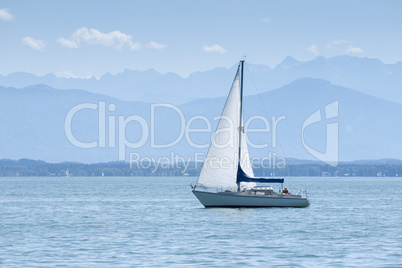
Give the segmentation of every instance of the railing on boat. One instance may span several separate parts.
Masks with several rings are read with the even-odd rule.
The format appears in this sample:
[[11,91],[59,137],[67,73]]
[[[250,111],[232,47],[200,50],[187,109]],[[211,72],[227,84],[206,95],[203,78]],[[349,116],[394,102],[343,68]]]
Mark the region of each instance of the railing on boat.
[[[232,188],[234,189],[228,188],[219,187],[215,188],[208,188],[201,184],[197,184],[195,185],[191,185],[191,187],[194,191],[196,189],[199,191],[210,192],[214,193],[221,192],[237,192],[237,188]],[[308,198],[307,193],[307,191],[303,189],[294,191],[290,191],[290,193],[294,195],[298,195],[302,197],[303,198]],[[281,194],[282,193],[282,189],[278,189],[277,193]]]
[[193,190],[197,189],[198,191],[211,192],[215,193],[218,192],[237,192],[237,188],[228,188],[218,187],[214,188],[206,187],[202,184],[198,184],[194,185],[191,185],[191,187]]
[[307,191],[303,189],[299,190],[294,193],[297,195],[299,195],[304,198],[308,198],[307,193]]

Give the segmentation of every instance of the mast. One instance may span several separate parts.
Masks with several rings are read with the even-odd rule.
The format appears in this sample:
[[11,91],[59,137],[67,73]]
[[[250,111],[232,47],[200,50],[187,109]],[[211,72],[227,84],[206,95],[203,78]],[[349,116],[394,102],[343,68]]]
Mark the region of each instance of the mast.
[[[244,64],[244,60],[241,60],[240,62],[241,66],[240,81],[240,107],[239,126],[239,142],[238,147],[239,145],[238,156],[238,168],[240,168],[241,154],[241,144],[242,120],[242,108],[243,90],[243,74]],[[240,191],[240,183],[238,183],[238,191]]]

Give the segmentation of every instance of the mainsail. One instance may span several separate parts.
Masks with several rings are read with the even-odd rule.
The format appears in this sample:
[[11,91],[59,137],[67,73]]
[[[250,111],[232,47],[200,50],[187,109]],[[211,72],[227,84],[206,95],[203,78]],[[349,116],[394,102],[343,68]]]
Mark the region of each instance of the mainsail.
[[[206,188],[213,188],[223,190],[237,191],[238,187],[243,188],[254,187],[256,182],[283,182],[283,180],[273,179],[254,178],[254,175],[248,150],[246,136],[242,127],[243,123],[241,104],[242,99],[241,84],[241,69],[242,65],[239,65],[237,72],[213,138],[199,177],[195,186],[202,186]],[[239,149],[239,140],[241,144]],[[240,151],[240,160],[238,157]],[[239,124],[240,120],[242,124]]]
[[246,137],[244,131],[239,131],[240,109],[241,102],[240,81],[240,64],[221,116],[205,161],[196,185],[202,185],[207,188],[219,188],[223,190],[237,190],[236,178],[238,169],[239,137],[239,133],[241,133],[241,151],[240,164],[244,172],[250,177],[254,176],[248,151]]
[[237,172],[239,145],[239,130],[238,132],[240,113],[240,64],[238,69],[229,94],[216,130],[212,139],[212,142],[203,165],[200,175],[197,181],[197,185],[201,185],[207,188],[221,188],[227,190],[234,190],[237,188],[236,179]]

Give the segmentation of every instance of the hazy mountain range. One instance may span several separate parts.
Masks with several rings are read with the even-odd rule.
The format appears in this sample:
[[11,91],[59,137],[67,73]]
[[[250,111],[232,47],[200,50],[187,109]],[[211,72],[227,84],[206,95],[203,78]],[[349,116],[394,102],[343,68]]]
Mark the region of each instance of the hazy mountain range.
[[[176,81],[186,81],[188,93],[195,89],[193,100],[177,106],[154,107],[154,129],[151,129],[152,104],[141,101],[129,101],[81,90],[59,90],[46,85],[35,85],[22,88],[0,87],[0,158],[18,159],[23,158],[38,159],[50,162],[73,161],[90,163],[119,160],[119,143],[125,140],[132,143],[144,143],[141,147],[132,149],[124,147],[123,160],[129,161],[128,154],[131,152],[143,157],[173,156],[192,157],[193,162],[195,152],[205,153],[208,147],[196,148],[190,144],[207,145],[216,125],[214,117],[220,115],[234,75],[234,70],[227,70],[220,68],[208,72],[194,74],[185,80],[172,74],[161,75],[153,71],[141,72],[127,72],[120,74],[130,79],[131,74],[145,74],[139,78],[132,77],[133,81],[141,81],[142,85],[157,83],[157,79],[153,80],[145,75],[154,75],[164,81],[165,92],[180,95],[180,90],[176,91],[173,85],[166,82],[171,78]],[[270,124],[270,133],[249,133],[249,141],[255,144],[263,144],[268,143],[269,147],[261,149],[250,148],[251,156],[266,157],[271,153],[281,157],[304,159],[314,159],[303,146],[301,133],[303,124],[309,116],[318,110],[322,112],[323,120],[305,129],[305,142],[311,147],[321,152],[325,151],[326,123],[339,123],[339,157],[341,162],[361,159],[402,158],[402,143],[400,142],[402,105],[369,95],[353,89],[336,85],[322,79],[310,78],[301,78],[276,89],[253,95],[252,83],[247,82],[245,89],[248,95],[244,99],[245,121],[256,115],[264,117]],[[289,58],[273,70],[260,66],[248,66],[254,78],[259,70],[268,74],[275,72],[284,73],[290,69],[287,79],[292,80],[299,71],[299,77],[303,75],[300,68],[325,61],[331,62],[344,59],[345,57],[329,59],[318,58],[308,63],[300,63]],[[190,124],[190,128],[207,128],[207,124],[201,120],[190,121],[195,116],[205,116],[211,124],[211,129],[203,133],[187,133],[191,143],[186,138],[185,132],[177,144],[168,148],[151,148],[151,139],[158,145],[171,143],[181,135],[180,113],[183,113],[185,124]],[[65,127],[71,119],[71,133],[76,140],[87,144],[97,142],[96,148],[83,149],[75,147],[69,140]],[[337,101],[339,105],[339,113],[337,117],[325,121],[325,106]],[[68,83],[90,82],[101,84],[105,77],[99,80],[71,79],[63,79],[53,77],[54,81],[65,81],[60,87],[66,87]],[[273,117],[283,119],[278,123],[276,132],[277,146],[273,149]],[[344,77],[353,76],[340,66],[339,83],[349,81]],[[223,87],[219,92],[209,95],[214,79],[217,84]],[[373,60],[346,57],[352,61],[371,62],[390,67]],[[261,127],[262,120],[254,120],[248,128]],[[208,98],[198,99],[197,89],[205,88],[203,96]],[[1,78],[3,83],[20,74],[16,74]],[[67,115],[75,108],[76,112],[70,120]],[[401,64],[392,65],[396,74]],[[119,76],[108,75],[111,82]],[[395,85],[399,78],[392,73]],[[362,82],[361,90],[370,83]],[[144,135],[143,128],[145,124],[148,131]],[[375,79],[371,75],[367,74],[366,79]],[[258,83],[267,78],[261,75]],[[336,77],[327,73],[328,79]],[[225,97],[212,97],[220,94]],[[281,83],[279,77],[275,83]],[[384,72],[377,77],[385,76]],[[18,83],[29,83],[24,80]],[[130,118],[135,121],[128,122]],[[155,93],[150,93],[149,98]]]
[[[217,68],[209,71],[192,73],[189,77],[184,78],[172,73],[161,74],[154,70],[141,71],[127,70],[121,73],[113,74],[107,73],[98,79],[68,78],[58,77],[53,74],[39,77],[31,74],[22,72],[14,73],[4,76],[0,75],[0,86],[21,88],[37,84],[45,84],[51,87],[61,89],[80,89],[117,98],[128,101],[165,102],[177,104],[182,104],[200,98],[211,98],[225,96],[234,76],[236,64],[231,69]],[[318,57],[310,61],[302,62],[290,57],[286,58],[273,69],[268,66],[247,64],[245,74],[251,89],[246,94],[255,94],[259,92],[265,92],[288,84],[297,79],[307,77],[324,79],[334,84],[350,88],[377,97],[396,102],[402,103],[402,63],[386,64],[377,59],[362,58],[347,56],[338,56],[331,58]]]

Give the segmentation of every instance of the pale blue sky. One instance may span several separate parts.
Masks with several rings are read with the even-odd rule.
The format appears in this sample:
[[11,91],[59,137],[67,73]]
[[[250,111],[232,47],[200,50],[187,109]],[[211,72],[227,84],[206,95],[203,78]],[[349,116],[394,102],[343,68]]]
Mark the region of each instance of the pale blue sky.
[[41,75],[52,73],[59,75],[84,77],[94,75],[99,77],[107,72],[116,73],[125,69],[144,70],[152,68],[162,73],[174,72],[185,77],[194,71],[203,71],[219,67],[231,67],[245,54],[249,63],[273,66],[279,63],[288,55],[303,61],[311,59],[318,55],[329,57],[346,54],[362,57],[378,58],[387,64],[402,61],[402,1],[225,1],[49,1],[1,1],[0,3],[0,74],[5,75],[19,70]]

